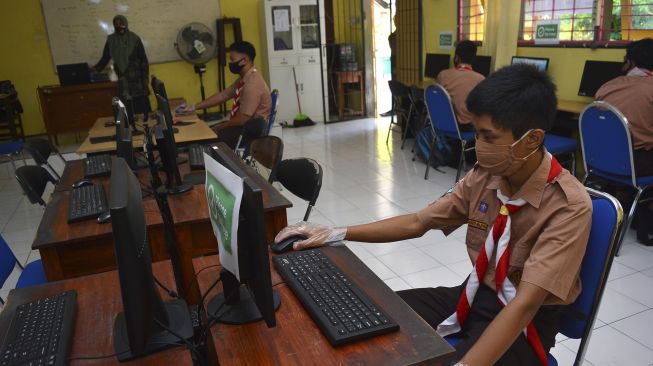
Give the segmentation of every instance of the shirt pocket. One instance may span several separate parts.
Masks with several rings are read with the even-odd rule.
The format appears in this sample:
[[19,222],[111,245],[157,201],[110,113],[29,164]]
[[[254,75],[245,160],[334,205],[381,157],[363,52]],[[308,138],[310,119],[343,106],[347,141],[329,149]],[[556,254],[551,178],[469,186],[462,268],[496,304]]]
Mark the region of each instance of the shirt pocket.
[[531,250],[532,246],[528,240],[521,240],[514,244],[511,249],[509,262],[509,266],[513,269],[523,269],[525,263],[530,255]]
[[483,246],[484,246],[488,233],[490,229],[490,225],[484,221],[485,217],[471,217],[468,221],[468,226],[467,230],[466,241],[467,247],[475,251],[480,251]]

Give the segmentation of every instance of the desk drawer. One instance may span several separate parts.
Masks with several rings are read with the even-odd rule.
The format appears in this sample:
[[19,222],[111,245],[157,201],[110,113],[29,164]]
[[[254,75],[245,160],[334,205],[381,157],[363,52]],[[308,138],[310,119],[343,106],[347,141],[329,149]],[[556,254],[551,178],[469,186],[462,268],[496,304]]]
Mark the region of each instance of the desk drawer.
[[297,56],[285,56],[283,57],[276,57],[270,58],[270,67],[277,67],[290,66],[297,65],[298,60]]

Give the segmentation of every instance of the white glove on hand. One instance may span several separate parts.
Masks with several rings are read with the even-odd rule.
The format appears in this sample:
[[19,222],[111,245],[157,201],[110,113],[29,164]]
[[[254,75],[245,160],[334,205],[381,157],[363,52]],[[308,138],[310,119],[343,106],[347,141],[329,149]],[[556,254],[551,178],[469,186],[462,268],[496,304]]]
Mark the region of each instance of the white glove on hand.
[[347,228],[332,228],[313,223],[303,221],[296,224],[290,225],[279,232],[275,238],[275,243],[278,243],[292,236],[301,235],[308,238],[304,240],[295,242],[293,249],[298,250],[323,246],[328,243],[331,243],[341,241],[345,239]]

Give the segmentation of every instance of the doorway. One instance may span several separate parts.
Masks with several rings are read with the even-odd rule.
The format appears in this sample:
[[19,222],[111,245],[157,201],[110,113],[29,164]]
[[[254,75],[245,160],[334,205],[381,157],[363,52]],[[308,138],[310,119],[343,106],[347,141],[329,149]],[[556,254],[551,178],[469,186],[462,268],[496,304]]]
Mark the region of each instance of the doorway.
[[377,117],[381,114],[390,110],[392,103],[392,96],[389,89],[388,81],[392,79],[391,46],[390,48],[389,39],[391,33],[395,31],[395,26],[392,19],[395,12],[395,8],[394,1],[375,0],[372,5],[373,22],[372,26],[373,32],[374,51],[373,53],[375,104],[374,116]]

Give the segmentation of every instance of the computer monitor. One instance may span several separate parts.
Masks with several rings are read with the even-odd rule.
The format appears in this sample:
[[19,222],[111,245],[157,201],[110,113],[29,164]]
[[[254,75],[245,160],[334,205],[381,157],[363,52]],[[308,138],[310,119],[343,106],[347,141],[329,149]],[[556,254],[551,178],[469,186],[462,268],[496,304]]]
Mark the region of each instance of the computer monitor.
[[143,163],[139,162],[135,154],[133,144],[133,131],[128,128],[129,122],[128,124],[129,118],[127,114],[127,109],[120,99],[115,98],[113,106],[114,109],[114,113],[116,113],[115,122],[116,153],[118,157],[125,159],[129,166],[133,169],[142,169],[147,166]]
[[549,62],[549,58],[545,58],[525,57],[513,56],[511,62],[512,65],[521,63],[528,64],[535,66],[538,70],[543,72],[547,71]]
[[238,265],[240,281],[230,272],[223,270],[221,274],[221,280],[223,284],[223,292],[211,299],[206,311],[219,322],[231,324],[242,324],[264,319],[269,328],[275,326],[276,322],[274,313],[280,304],[280,299],[277,293],[272,288],[262,197],[262,189],[248,177],[238,156],[225,143],[220,143],[217,148],[212,149],[208,155],[235,174],[243,179],[243,196],[241,201],[238,231]]
[[128,166],[124,159],[113,157],[112,162],[110,204],[113,238],[123,306],[123,312],[119,313],[114,321],[113,338],[116,355],[121,362],[159,351],[179,343],[178,336],[189,340],[194,334],[188,306],[184,300],[174,300],[164,303],[154,283],[149,244],[139,181]]
[[[127,79],[124,77],[119,79],[118,84],[118,97],[126,108],[128,120],[126,126],[124,127],[129,128],[131,123],[132,125],[135,120],[135,113],[133,100],[130,93]],[[131,127],[135,130],[135,125]]]
[[439,73],[443,70],[450,68],[450,58],[451,58],[449,54],[427,54],[426,57],[424,76],[430,78],[436,78]]
[[623,62],[596,61],[588,60],[585,63],[583,72],[579,88],[578,95],[583,96],[594,97],[599,88],[608,81],[609,81],[619,76],[623,75]]
[[166,93],[165,85],[162,80],[158,79],[157,77],[153,75],[151,79],[151,87],[155,95],[157,94],[160,95],[167,100],[168,98],[167,91]]
[[[166,174],[166,185],[165,185],[168,194],[178,194],[186,192],[193,188],[192,186],[183,184],[175,156],[176,152],[176,148],[170,138],[170,134],[165,132],[165,124],[160,123],[152,129],[157,143],[157,147],[162,166],[162,170],[164,170]],[[158,121],[164,118],[159,110],[156,114]]]
[[486,77],[488,77],[490,73],[491,65],[491,56],[481,56],[477,55],[471,65],[473,70],[481,74]]
[[164,117],[161,119],[159,119],[159,123],[163,123],[165,127],[163,131],[172,147],[172,151],[176,160],[177,160],[177,164],[182,164],[188,160],[178,156],[178,151],[174,135],[176,129],[173,126],[173,119],[169,104],[168,99],[159,94],[156,94],[157,104],[158,117]]

